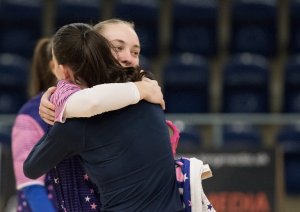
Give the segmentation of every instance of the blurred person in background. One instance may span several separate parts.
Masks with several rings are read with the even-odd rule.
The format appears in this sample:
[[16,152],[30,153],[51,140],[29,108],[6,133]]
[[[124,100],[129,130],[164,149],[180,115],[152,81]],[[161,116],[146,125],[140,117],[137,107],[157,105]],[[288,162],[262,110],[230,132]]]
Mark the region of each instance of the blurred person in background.
[[18,114],[14,123],[12,131],[12,148],[13,162],[17,191],[17,199],[18,203],[17,207],[17,211],[27,212],[34,211],[42,211],[49,212],[56,211],[55,197],[52,182],[48,175],[44,175],[34,181],[26,177],[23,172],[23,163],[34,146],[42,136],[46,133],[48,126],[40,117],[38,111],[40,100],[42,96],[42,92],[56,83],[56,76],[52,73],[53,63],[51,53],[51,38],[41,38],[37,43],[34,50],[29,85],[29,95],[31,99],[23,105]]

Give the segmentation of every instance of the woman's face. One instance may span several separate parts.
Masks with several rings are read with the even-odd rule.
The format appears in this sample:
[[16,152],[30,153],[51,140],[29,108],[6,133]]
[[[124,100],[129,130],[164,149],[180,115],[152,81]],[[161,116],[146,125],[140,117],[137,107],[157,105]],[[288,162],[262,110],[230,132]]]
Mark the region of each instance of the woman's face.
[[116,23],[114,24],[107,24],[104,28],[104,29],[101,33],[106,39],[110,41],[113,46],[114,49],[113,54],[123,67],[133,67],[139,65],[140,43],[137,35],[135,31],[129,26],[125,24],[121,23]]

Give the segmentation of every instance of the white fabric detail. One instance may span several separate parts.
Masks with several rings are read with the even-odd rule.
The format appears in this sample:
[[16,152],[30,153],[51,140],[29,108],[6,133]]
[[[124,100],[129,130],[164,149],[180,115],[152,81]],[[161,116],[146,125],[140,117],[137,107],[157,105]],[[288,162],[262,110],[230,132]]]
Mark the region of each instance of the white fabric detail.
[[120,109],[129,105],[138,103],[140,99],[139,91],[136,85],[132,81],[127,83],[114,83],[97,85],[91,88],[87,88],[77,92],[71,95],[66,102],[63,114],[63,121],[65,118],[80,117],[89,117],[106,112]]
[[30,182],[24,183],[17,186],[17,190],[19,190],[25,187],[33,185],[39,185],[44,186],[44,183],[40,181],[32,181]]

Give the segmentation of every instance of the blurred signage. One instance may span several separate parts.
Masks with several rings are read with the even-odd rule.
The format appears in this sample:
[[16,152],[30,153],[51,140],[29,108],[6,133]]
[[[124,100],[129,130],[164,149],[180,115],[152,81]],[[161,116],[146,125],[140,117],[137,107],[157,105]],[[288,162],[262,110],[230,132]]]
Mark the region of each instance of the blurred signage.
[[276,177],[276,169],[280,167],[280,165],[276,166],[276,155],[274,150],[263,150],[242,152],[240,151],[221,151],[208,151],[202,152],[196,155],[185,155],[189,157],[195,157],[210,165],[213,174],[212,178],[207,179],[202,182],[205,193],[217,212],[269,212],[276,211],[275,208],[278,208],[277,194],[278,188]]

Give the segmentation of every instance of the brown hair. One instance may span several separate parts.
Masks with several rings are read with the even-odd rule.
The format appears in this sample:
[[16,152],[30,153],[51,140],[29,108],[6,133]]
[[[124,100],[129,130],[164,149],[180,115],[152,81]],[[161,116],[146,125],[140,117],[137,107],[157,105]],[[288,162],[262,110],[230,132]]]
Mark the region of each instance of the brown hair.
[[49,64],[52,59],[51,46],[51,38],[42,38],[37,41],[37,42],[35,46],[31,67],[28,92],[30,97],[32,97],[43,91],[44,91],[51,86],[55,85],[56,79],[55,75],[52,72],[50,68],[50,64]]
[[101,35],[96,32],[92,26],[82,23],[72,23],[74,24],[69,24],[62,27],[56,32],[53,38],[53,52],[59,64],[66,65],[70,67],[74,74],[75,83],[80,84],[85,83],[89,87],[99,84],[108,83],[121,82],[136,81],[140,80],[145,73],[140,73],[140,68],[126,68],[122,67],[112,54],[110,43]]
[[106,25],[113,24],[123,24],[127,25],[133,29],[135,28],[135,26],[133,22],[126,21],[121,19],[113,18],[111,19],[107,19],[109,20],[102,21],[95,25],[94,24],[94,28],[97,32],[102,33]]

